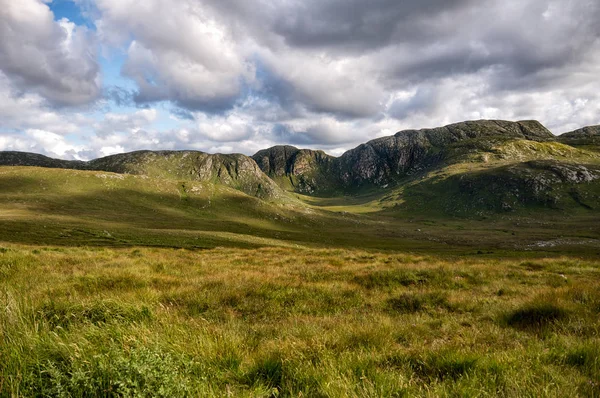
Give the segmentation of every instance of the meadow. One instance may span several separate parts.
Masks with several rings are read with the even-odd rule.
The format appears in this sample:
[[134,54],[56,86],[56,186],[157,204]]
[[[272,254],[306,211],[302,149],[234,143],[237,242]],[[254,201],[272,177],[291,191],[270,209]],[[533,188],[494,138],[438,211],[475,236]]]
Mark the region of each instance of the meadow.
[[180,182],[89,172],[5,167],[0,180],[0,396],[112,396],[351,397],[458,396],[553,397],[600,396],[600,262],[596,245],[598,230],[594,217],[510,217],[499,219],[440,219],[426,215],[354,214],[350,203],[326,201],[336,211],[323,211],[316,202],[310,208],[295,201],[269,204],[224,188],[198,184],[181,188]]
[[10,245],[0,249],[1,303],[0,389],[4,396],[363,396],[597,396],[600,392],[600,345],[598,316],[600,312],[600,262],[563,257],[514,260],[445,257],[342,249],[302,249],[284,248],[191,250],[147,248],[69,248]]

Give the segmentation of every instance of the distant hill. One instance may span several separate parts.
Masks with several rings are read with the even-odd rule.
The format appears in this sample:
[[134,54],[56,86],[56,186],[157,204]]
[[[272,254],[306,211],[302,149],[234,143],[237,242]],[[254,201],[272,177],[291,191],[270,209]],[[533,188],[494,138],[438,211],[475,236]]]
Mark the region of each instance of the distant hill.
[[477,144],[477,140],[481,141],[480,146],[490,141],[516,139],[544,142],[555,140],[555,136],[537,121],[508,122],[504,121],[481,120],[458,123],[439,128],[401,131],[394,135],[373,140],[348,151],[338,158],[327,155],[320,151],[305,150],[289,146],[278,146],[257,152],[253,157],[264,172],[279,182],[284,181],[283,187],[302,193],[325,193],[356,192],[359,188],[388,186],[420,171],[442,165],[456,154],[456,149],[468,150],[462,143]]
[[557,138],[559,142],[570,145],[575,146],[595,146],[600,148],[600,124],[595,126],[590,126],[579,129],[571,132],[565,133],[561,135]]
[[53,159],[37,154],[18,152],[0,152],[0,165],[25,166],[30,166],[84,170],[104,171],[125,174],[143,175],[151,177],[164,178],[179,180],[202,181],[220,184],[239,190],[249,195],[265,199],[273,199],[283,196],[281,189],[269,178],[265,175],[251,158],[240,154],[223,155],[219,154],[212,155],[197,151],[137,151],[135,152],[113,155],[85,162],[81,161],[69,161]]
[[290,192],[316,197],[339,198],[368,198],[361,201],[363,211],[410,212],[466,216],[548,208],[569,211],[594,211],[600,208],[600,126],[586,127],[557,137],[537,121],[478,120],[453,124],[438,128],[402,131],[392,136],[375,139],[335,157],[318,150],[301,149],[291,146],[277,146],[260,151],[251,157],[238,154],[208,154],[196,151],[140,151],[110,156],[85,162],[58,160],[35,154],[15,152],[0,152],[0,165],[14,165],[102,171],[181,181],[199,181],[233,188],[248,195],[267,200],[294,200]]

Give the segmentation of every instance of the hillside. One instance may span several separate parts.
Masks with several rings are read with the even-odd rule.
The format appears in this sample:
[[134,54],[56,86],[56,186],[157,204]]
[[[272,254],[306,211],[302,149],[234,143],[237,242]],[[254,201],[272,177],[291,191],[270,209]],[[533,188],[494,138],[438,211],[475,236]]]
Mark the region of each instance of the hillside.
[[392,136],[375,139],[346,152],[338,158],[332,157],[318,151],[302,150],[287,146],[279,146],[258,152],[252,156],[264,172],[281,182],[285,176],[290,182],[281,186],[300,193],[319,194],[337,194],[345,192],[352,192],[371,187],[386,187],[423,170],[442,166],[452,162],[451,158],[460,143],[468,142],[474,144],[478,141],[485,142],[494,139],[518,139],[539,142],[551,141],[555,138],[546,128],[536,121],[513,122],[480,120],[458,123],[439,128],[402,131]]
[[69,161],[53,159],[37,154],[18,152],[0,152],[0,165],[11,166],[29,166],[85,170],[103,171],[124,174],[130,174],[174,180],[210,182],[227,186],[241,191],[249,195],[270,200],[280,199],[285,196],[278,186],[262,172],[251,158],[240,154],[232,154],[228,155],[216,154],[212,155],[197,151],[139,151],[108,156],[86,162],[80,161]]
[[[363,211],[414,212],[443,216],[473,217],[489,214],[519,211],[526,212],[542,209],[567,211],[592,210],[600,208],[599,185],[597,171],[600,164],[600,154],[595,150],[594,143],[599,130],[594,126],[556,137],[537,121],[510,122],[481,120],[460,123],[433,129],[409,130],[367,142],[337,158],[325,155],[315,156],[317,152],[289,147],[276,147],[261,151],[253,156],[261,168],[285,189],[312,196],[341,197],[349,195],[359,199]],[[339,201],[332,207],[331,201],[310,199],[311,203],[322,204],[328,208],[352,208]],[[358,202],[354,200],[346,200],[347,204]]]
[[0,152],[0,165],[34,166],[131,174],[179,182],[181,191],[187,191],[186,184],[197,181],[235,189],[250,196],[273,202],[297,203],[298,198],[317,208],[363,213],[384,212],[400,215],[414,212],[442,217],[450,216],[471,217],[510,212],[526,213],[543,209],[556,212],[594,211],[600,207],[598,172],[600,165],[599,126],[587,127],[556,137],[537,121],[512,122],[496,120],[479,120],[453,124],[439,128],[401,131],[392,136],[375,139],[348,151],[339,157],[331,156],[322,151],[296,148],[292,146],[277,146],[257,152],[252,158],[238,154],[208,154],[196,151],[141,151],[114,155],[86,162],[58,160],[35,154],[12,152]]
[[557,138],[559,142],[569,145],[579,147],[583,147],[597,151],[600,150],[600,124],[595,126],[590,126],[579,129],[571,132],[565,133],[561,135]]

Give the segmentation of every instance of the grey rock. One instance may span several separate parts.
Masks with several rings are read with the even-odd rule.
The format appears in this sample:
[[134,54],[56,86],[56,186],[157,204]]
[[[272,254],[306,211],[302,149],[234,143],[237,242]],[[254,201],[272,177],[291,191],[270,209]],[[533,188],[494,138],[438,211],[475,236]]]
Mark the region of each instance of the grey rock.
[[444,149],[450,145],[462,141],[493,137],[546,141],[555,140],[553,134],[537,121],[527,121],[513,122],[494,120],[479,120],[453,124],[439,128],[401,131],[394,135],[373,140],[348,151],[338,158],[327,155],[319,151],[303,150],[288,146],[277,146],[259,152],[252,157],[266,174],[273,177],[292,176],[297,180],[306,180],[319,182],[312,188],[316,191],[333,190],[351,191],[364,186],[386,186],[412,174],[440,164],[444,159]]

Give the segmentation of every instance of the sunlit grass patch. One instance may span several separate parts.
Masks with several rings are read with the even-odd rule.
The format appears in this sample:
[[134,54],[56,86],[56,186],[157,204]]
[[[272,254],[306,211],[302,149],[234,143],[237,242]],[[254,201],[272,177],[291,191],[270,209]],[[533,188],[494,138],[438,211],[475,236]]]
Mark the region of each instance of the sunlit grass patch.
[[122,322],[126,323],[146,321],[152,319],[152,311],[146,306],[136,306],[115,301],[106,301],[86,303],[76,303],[51,301],[42,305],[36,310],[37,316],[49,323],[50,326],[54,328],[58,327],[67,328],[77,324],[87,323],[96,324],[115,322]]

